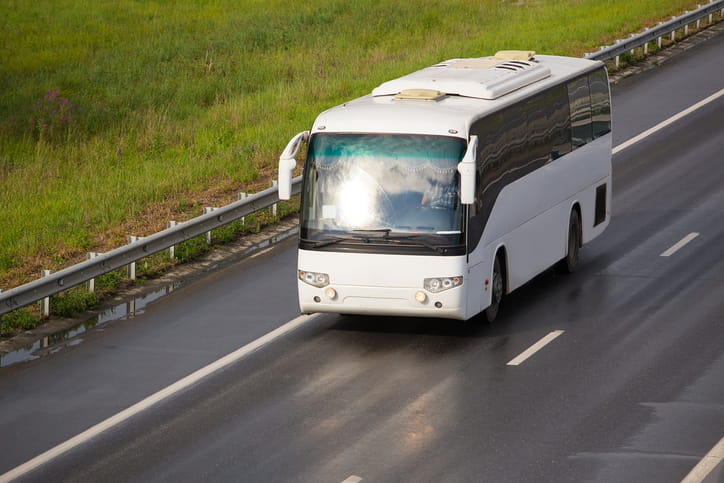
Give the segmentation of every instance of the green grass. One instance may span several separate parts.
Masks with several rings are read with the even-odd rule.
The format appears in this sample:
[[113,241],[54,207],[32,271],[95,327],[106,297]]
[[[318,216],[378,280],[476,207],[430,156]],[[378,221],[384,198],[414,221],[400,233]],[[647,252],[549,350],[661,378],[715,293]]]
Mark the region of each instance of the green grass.
[[184,195],[218,184],[236,188],[271,173],[282,147],[293,134],[309,127],[317,112],[369,91],[380,82],[447,58],[487,55],[501,49],[532,49],[541,53],[579,55],[697,4],[689,0],[468,0],[433,1],[329,0],[302,2],[287,0],[206,0],[97,2],[88,0],[0,0],[0,175],[0,284],[4,273],[21,272],[41,261],[54,269],[72,257],[94,248],[96,235],[147,211],[150,203],[173,199],[178,207],[186,203]]

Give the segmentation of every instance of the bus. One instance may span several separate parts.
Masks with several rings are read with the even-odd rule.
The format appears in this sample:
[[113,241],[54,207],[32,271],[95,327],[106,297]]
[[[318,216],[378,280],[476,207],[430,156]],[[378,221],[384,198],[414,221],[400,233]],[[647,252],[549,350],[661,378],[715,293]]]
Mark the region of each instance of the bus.
[[320,113],[309,130],[292,137],[279,160],[279,199],[290,199],[297,152],[307,144],[302,176],[297,275],[300,312],[428,317],[467,320],[479,315],[490,321],[497,319],[503,297],[558,263],[567,273],[577,269],[580,248],[603,232],[610,222],[612,137],[609,81],[603,62],[522,51],[501,51],[490,57],[451,59],[379,85],[371,93]]

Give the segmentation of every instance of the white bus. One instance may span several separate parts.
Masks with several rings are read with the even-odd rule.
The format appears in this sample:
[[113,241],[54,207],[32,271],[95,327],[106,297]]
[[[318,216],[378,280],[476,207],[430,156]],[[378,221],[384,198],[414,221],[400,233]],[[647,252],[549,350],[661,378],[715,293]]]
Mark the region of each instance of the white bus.
[[467,320],[483,312],[488,320],[496,319],[502,298],[557,262],[568,272],[577,268],[580,247],[602,233],[610,221],[611,179],[611,115],[608,77],[602,62],[566,57],[537,55],[533,52],[503,51],[491,57],[449,60],[380,85],[367,95],[320,113],[310,130],[297,134],[289,143],[279,161],[279,198],[288,200],[299,144],[308,143],[303,175],[298,262],[298,292],[302,313],[320,312],[433,317]]

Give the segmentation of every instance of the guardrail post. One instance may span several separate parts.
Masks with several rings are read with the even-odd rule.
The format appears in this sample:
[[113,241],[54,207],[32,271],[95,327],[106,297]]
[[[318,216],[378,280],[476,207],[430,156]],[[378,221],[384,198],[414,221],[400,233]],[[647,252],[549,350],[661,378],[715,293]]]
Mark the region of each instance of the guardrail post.
[[[207,245],[211,245],[212,241],[212,232],[211,230],[205,233],[205,238]],[[204,207],[203,212],[203,214],[207,214],[212,212],[218,209],[217,207]]]
[[[173,245],[168,248],[168,251],[170,260],[175,260],[175,245]],[[178,225],[178,222],[172,220],[167,222],[167,229],[169,229]]]
[[[87,283],[87,290],[92,293],[96,292],[95,291],[95,278],[91,278]],[[89,252],[87,255],[87,260],[90,260],[96,258],[100,254],[96,252]]]
[[[274,203],[271,208],[271,212],[272,216],[276,217],[277,215],[277,203]],[[274,187],[278,188],[278,180],[272,180],[271,183],[271,187],[274,188]]]
[[[131,280],[136,280],[136,261],[132,261],[128,266],[128,278]],[[128,244],[131,244],[136,242],[142,239],[144,237],[134,236],[130,235],[132,236],[128,236]]]
[[[40,310],[42,318],[47,318],[50,314],[50,297],[46,297],[41,300],[41,308]],[[51,270],[42,270],[41,275],[43,277],[47,277],[52,273]]]
[[[238,200],[240,201],[245,199],[249,197],[249,194],[245,192],[242,192],[238,193]],[[245,227],[245,216],[243,217],[241,217],[241,221],[242,227]]]

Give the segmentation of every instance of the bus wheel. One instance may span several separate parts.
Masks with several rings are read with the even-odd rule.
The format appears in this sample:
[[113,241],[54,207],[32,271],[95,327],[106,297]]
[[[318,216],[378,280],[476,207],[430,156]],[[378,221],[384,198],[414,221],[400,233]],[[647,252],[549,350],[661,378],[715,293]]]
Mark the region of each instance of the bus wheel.
[[504,290],[504,282],[501,264],[500,257],[496,255],[494,262],[491,293],[491,303],[488,308],[484,310],[486,319],[489,323],[495,321],[499,313]]
[[576,209],[572,210],[569,222],[568,234],[567,253],[561,265],[567,273],[574,273],[579,263],[579,252],[581,239],[580,218]]

